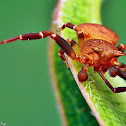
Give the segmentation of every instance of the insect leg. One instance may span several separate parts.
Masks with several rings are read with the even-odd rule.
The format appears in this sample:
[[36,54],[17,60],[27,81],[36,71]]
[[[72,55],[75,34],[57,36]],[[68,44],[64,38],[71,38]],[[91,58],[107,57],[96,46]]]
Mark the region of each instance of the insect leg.
[[67,27],[74,30],[74,29],[76,26],[71,23],[68,22],[64,24],[63,23],[62,27],[58,28],[58,32],[66,28]]
[[80,50],[80,49],[77,43],[72,39],[67,39],[67,41],[71,46],[74,51],[75,51],[76,55],[79,55],[81,53]]
[[79,46],[81,49],[84,43],[84,36],[83,32],[79,26],[76,26],[68,22],[64,24],[63,24],[61,28],[58,28],[58,31],[60,31],[66,28],[67,27],[76,31],[77,33]]
[[80,49],[81,49],[84,44],[85,40],[84,41],[84,36],[83,31],[77,31],[78,41]]
[[125,68],[125,72],[120,70],[119,69],[119,74],[117,75],[124,79],[126,80],[126,70]]
[[126,65],[120,62],[116,62],[115,60],[114,65],[117,66],[119,68],[126,68]]
[[120,69],[114,66],[113,66],[109,68],[109,75],[112,77],[118,76],[117,75],[126,80],[126,68],[120,68]]
[[48,36],[50,36],[62,49],[67,55],[73,59],[77,58],[76,57],[76,55],[74,51],[67,41],[63,39],[63,38],[58,35],[53,33],[54,32],[48,31],[41,31],[43,32],[35,33],[29,33],[20,35],[16,37],[11,38],[3,41],[0,41],[0,44],[7,43],[18,40],[29,40],[38,39],[42,39]]
[[109,75],[112,77],[114,77],[118,75],[119,73],[119,69],[114,66],[113,66],[109,68]]
[[88,76],[87,71],[90,66],[89,64],[85,64],[81,70],[79,71],[78,76],[79,81],[82,82],[86,81],[88,78]]
[[126,87],[120,87],[114,88],[104,76],[102,72],[100,71],[99,70],[99,74],[104,81],[111,90],[115,93],[125,92],[126,91]]
[[[80,54],[80,50],[76,42],[72,39],[67,39],[67,41],[70,45],[76,54],[76,55]],[[58,55],[65,64],[67,68],[69,67],[67,62],[66,59],[63,57],[64,53],[64,52],[61,48],[58,54]]]
[[65,64],[68,69],[69,67],[69,66],[66,60],[63,56],[64,54],[64,52],[61,48],[58,53],[58,55],[60,58]]
[[126,47],[125,46],[124,44],[119,44],[121,45],[117,46],[117,49],[122,52],[124,52]]

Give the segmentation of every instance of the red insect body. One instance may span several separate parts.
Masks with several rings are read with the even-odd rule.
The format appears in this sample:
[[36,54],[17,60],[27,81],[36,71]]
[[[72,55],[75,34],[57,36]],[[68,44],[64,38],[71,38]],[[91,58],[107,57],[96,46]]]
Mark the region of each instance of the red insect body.
[[115,53],[118,53],[119,56],[119,52],[121,56],[123,54],[117,50],[114,45],[106,41],[98,39],[90,39],[92,40],[87,40],[84,44],[84,45],[81,50],[82,55],[87,55],[91,58],[90,59],[87,63],[91,64],[91,66],[93,66],[95,71],[99,71],[99,70],[103,72],[106,72],[110,66],[113,66],[114,65],[114,61],[117,61],[117,57],[115,57]]

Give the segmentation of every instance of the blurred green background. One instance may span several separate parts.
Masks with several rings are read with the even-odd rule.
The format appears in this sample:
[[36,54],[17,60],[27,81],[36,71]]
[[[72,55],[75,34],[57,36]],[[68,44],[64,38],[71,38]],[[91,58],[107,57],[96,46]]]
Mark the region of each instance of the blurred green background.
[[[126,0],[119,0],[121,1],[115,0],[102,0],[101,14],[102,24],[109,28],[110,28],[116,32],[118,34],[119,38],[119,42],[116,44],[119,45],[120,43],[124,43],[126,46]],[[120,61],[126,64],[126,57],[120,57],[119,60]]]
[[[42,40],[24,41],[17,41],[12,43],[0,45],[0,89],[0,121],[5,122],[9,126],[43,126],[61,126],[61,120],[59,116],[58,108],[56,104],[56,101],[54,96],[49,73],[48,62],[48,52],[47,48],[48,42],[47,43],[48,38]],[[50,28],[51,19],[53,12],[55,6],[58,0],[24,0],[18,1],[20,0],[1,0],[0,5],[0,40],[2,40],[25,33],[34,32],[38,32],[44,30],[49,30]],[[119,1],[111,0],[104,0],[103,2],[101,14],[102,16],[102,21],[104,25],[114,30],[119,34],[120,40],[119,42],[125,43],[126,39],[125,36],[126,23],[125,25],[126,19],[125,13],[126,11],[126,0]],[[120,60],[126,63],[126,62],[124,58]]]
[[[61,123],[58,111],[58,107],[56,105],[56,100],[55,100],[50,78],[48,64],[48,54],[47,49],[48,41],[47,43],[48,38],[42,40],[32,41],[19,41],[12,43],[0,45],[0,54],[1,52],[0,61],[0,117],[0,121],[5,122],[9,126],[60,126]],[[3,40],[24,33],[34,32],[38,32],[44,30],[48,30],[50,29],[52,14],[58,0],[10,0],[0,0],[0,40]]]

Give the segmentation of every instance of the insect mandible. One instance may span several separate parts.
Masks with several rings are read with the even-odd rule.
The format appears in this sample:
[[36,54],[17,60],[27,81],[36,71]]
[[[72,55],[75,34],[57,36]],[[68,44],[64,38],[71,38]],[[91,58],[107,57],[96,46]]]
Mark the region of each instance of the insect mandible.
[[64,55],[65,52],[71,59],[81,63],[84,64],[81,70],[79,71],[78,76],[79,81],[82,82],[86,81],[88,79],[88,75],[87,72],[88,68],[92,66],[93,67],[95,72],[98,72],[101,77],[107,85],[114,93],[118,93],[126,91],[126,87],[120,87],[114,88],[108,81],[104,76],[103,74],[108,70],[111,77],[113,77],[117,76],[117,75],[126,80],[126,65],[122,63],[117,61],[118,57],[126,55],[124,52],[125,50],[125,45],[123,44],[118,45],[120,46],[114,47],[117,43],[119,38],[117,34],[115,32],[108,28],[104,26],[99,24],[87,23],[81,24],[76,26],[68,22],[67,22],[60,28],[58,28],[58,32],[66,28],[65,27],[69,28],[77,32],[78,44],[72,39],[68,39],[66,40],[61,37],[57,34],[54,33],[50,31],[42,31],[38,33],[30,33],[24,34],[2,41],[0,41],[0,44],[12,42],[18,40],[25,40],[42,39],[48,36],[49,36],[60,46],[60,50],[58,54],[62,61],[66,64],[67,64],[67,62],[63,55]]

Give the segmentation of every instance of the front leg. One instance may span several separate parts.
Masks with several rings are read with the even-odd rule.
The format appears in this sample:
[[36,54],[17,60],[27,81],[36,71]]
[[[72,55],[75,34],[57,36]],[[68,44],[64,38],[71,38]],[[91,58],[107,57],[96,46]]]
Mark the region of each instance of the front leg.
[[67,41],[63,39],[63,38],[56,34],[50,31],[42,31],[38,33],[29,33],[20,35],[16,37],[11,38],[3,41],[0,41],[0,44],[12,42],[18,40],[22,40],[20,41],[25,40],[29,40],[38,39],[42,39],[48,36],[50,36],[62,49],[71,59],[75,59],[76,57],[76,55],[74,51]]

